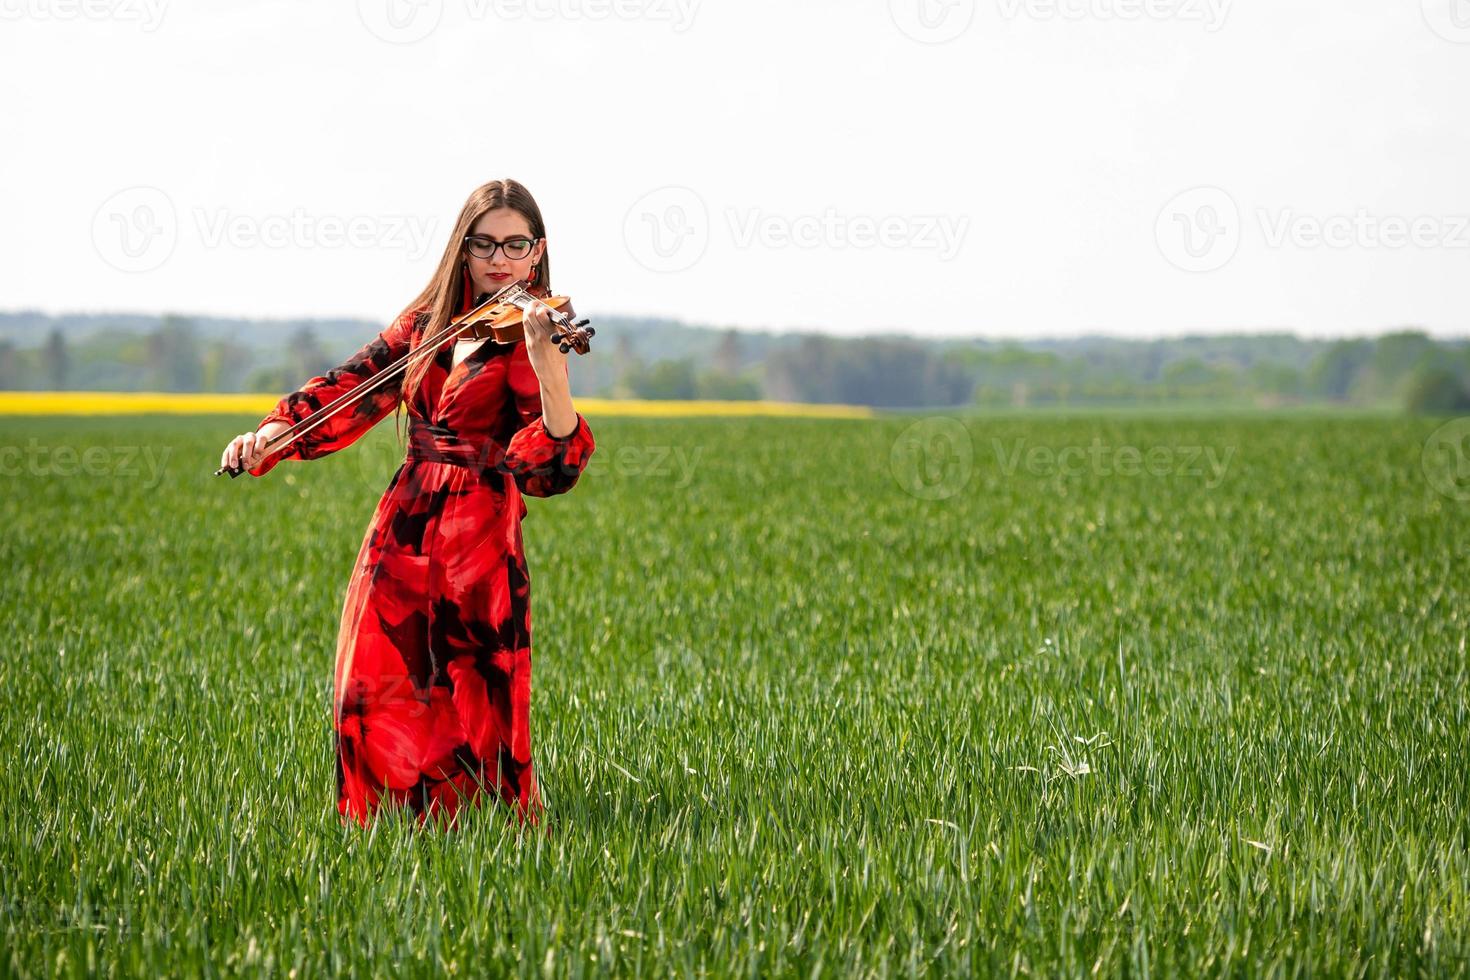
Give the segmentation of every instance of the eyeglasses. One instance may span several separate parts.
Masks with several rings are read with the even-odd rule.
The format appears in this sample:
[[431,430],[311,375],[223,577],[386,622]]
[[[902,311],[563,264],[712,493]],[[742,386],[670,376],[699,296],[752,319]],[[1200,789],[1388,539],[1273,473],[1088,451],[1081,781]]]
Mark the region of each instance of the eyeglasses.
[[497,242],[486,236],[466,236],[463,240],[470,254],[483,259],[493,259],[497,249],[502,249],[508,259],[516,260],[524,258],[528,255],[539,238],[517,237],[504,242]]

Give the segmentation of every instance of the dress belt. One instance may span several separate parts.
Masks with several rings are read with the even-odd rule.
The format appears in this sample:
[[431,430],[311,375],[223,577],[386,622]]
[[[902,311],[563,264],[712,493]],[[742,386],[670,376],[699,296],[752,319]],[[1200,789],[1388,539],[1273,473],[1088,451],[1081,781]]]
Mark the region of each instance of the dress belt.
[[463,440],[450,430],[442,426],[411,418],[410,423],[406,460],[412,460],[444,463],[479,470],[490,468],[500,458],[493,440],[477,443]]

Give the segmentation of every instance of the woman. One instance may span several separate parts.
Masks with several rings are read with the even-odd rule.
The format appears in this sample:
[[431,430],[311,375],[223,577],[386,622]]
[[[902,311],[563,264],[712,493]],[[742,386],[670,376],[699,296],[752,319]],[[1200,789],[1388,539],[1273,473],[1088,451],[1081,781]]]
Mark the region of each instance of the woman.
[[508,180],[488,182],[469,196],[431,283],[396,321],[345,363],[282,399],[255,432],[239,435],[223,450],[222,465],[263,476],[282,459],[314,460],[350,445],[400,404],[408,406],[408,453],[377,506],[348,586],[339,633],[333,689],[339,813],[365,824],[380,804],[409,805],[422,823],[431,813],[455,824],[460,805],[492,787],[528,823],[538,823],[542,808],[530,747],[531,643],[529,576],[521,537],[522,495],[549,496],[571,490],[595,448],[592,433],[570,397],[566,356],[548,338],[555,332],[541,304],[525,317],[525,343],[504,345],[488,339],[452,342],[352,408],[268,457],[261,452],[269,440],[433,337],[479,296],[522,278],[539,298],[550,295],[549,256],[540,209],[522,184]]

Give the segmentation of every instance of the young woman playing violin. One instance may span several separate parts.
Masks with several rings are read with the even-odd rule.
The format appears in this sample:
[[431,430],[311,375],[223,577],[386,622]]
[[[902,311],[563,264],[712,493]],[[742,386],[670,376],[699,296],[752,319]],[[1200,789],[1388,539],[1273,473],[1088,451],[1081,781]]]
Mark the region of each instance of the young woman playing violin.
[[[470,194],[432,280],[395,322],[340,366],[283,398],[255,431],[235,437],[223,451],[221,466],[263,477],[282,459],[313,460],[349,446],[396,407],[406,406],[410,424],[406,457],[378,503],[346,591],[336,651],[334,713],[338,813],[365,825],[379,805],[409,805],[422,823],[431,815],[454,826],[459,809],[492,789],[526,822],[537,823],[543,810],[530,750],[531,634],[529,575],[522,542],[523,493],[542,498],[571,490],[595,448],[588,422],[573,407],[564,345],[559,347],[544,298],[550,297],[550,263],[543,217],[530,193],[516,181],[498,179]],[[520,344],[468,337],[450,339],[362,399],[353,410],[338,413],[279,449],[271,440],[436,337],[483,294],[494,294],[519,279],[531,294]]]

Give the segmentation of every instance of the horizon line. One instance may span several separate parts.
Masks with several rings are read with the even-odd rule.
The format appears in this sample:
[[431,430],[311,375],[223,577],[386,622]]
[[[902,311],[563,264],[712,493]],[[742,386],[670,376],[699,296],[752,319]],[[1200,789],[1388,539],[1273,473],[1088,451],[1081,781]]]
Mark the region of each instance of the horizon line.
[[[1286,337],[1298,340],[1324,342],[1380,339],[1385,336],[1409,332],[1422,333],[1436,341],[1470,341],[1470,331],[1440,333],[1423,325],[1408,323],[1366,331],[1318,335],[1287,327],[1235,327],[1217,331],[1185,328],[1176,333],[1125,334],[1096,329],[1070,333],[1012,334],[933,334],[901,328],[888,328],[841,333],[809,327],[760,327],[696,322],[657,314],[608,313],[593,315],[593,319],[638,320],[665,323],[692,330],[754,334],[832,337],[838,339],[877,339],[900,338],[951,343],[976,342],[1059,342],[1101,339],[1129,342],[1148,342],[1218,338],[1249,338]],[[322,322],[360,322],[371,326],[381,322],[371,317],[344,314],[337,316],[259,316],[163,311],[104,310],[100,311],[73,310],[55,313],[38,308],[0,309],[0,317],[32,315],[53,319],[68,317],[134,317],[162,319],[171,315],[185,320],[219,320],[251,322],[268,325]]]

